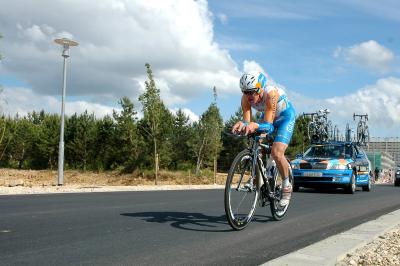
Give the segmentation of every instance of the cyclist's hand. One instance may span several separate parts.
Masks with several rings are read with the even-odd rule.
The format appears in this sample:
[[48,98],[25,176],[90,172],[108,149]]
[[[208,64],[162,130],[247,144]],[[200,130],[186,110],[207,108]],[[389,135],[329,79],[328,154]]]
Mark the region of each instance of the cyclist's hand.
[[236,123],[233,127],[231,132],[234,134],[239,134],[243,132],[246,125],[241,121],[240,121]]
[[257,123],[251,122],[245,127],[244,131],[246,136],[247,135],[253,133],[258,129],[259,125]]

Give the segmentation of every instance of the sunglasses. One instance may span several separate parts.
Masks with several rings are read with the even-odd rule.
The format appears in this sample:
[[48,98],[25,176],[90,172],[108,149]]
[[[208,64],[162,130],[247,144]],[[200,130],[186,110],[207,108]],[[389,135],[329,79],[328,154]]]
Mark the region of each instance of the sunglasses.
[[243,94],[246,95],[254,95],[256,92],[256,88],[255,90],[249,91],[244,91]]

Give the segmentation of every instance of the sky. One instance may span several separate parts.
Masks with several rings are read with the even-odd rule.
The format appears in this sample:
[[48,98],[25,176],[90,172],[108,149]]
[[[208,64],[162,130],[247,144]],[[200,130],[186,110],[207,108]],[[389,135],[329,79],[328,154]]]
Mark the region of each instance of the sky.
[[60,114],[63,70],[62,47],[54,43],[54,39],[65,37],[77,41],[80,45],[71,48],[68,61],[66,113],[70,115],[88,110],[99,118],[119,108],[118,100],[124,96],[131,98],[140,114],[141,108],[138,98],[143,92],[146,75],[145,62],[150,64],[163,101],[172,112],[182,108],[192,121],[198,120],[213,100],[213,86],[217,88],[217,103],[225,121],[238,110],[240,103],[239,79],[242,73],[254,70],[265,71],[270,81],[286,91],[298,114],[328,108],[330,112],[328,118],[343,131],[347,122],[354,129],[353,113],[369,115],[370,135],[378,137],[400,137],[400,2],[395,0],[372,1],[368,0],[307,0],[303,1],[221,0],[90,0],[86,1],[70,0],[12,1],[0,0],[0,53],[4,57],[0,62],[0,83],[3,91],[0,95],[1,112],[13,115],[43,110]]

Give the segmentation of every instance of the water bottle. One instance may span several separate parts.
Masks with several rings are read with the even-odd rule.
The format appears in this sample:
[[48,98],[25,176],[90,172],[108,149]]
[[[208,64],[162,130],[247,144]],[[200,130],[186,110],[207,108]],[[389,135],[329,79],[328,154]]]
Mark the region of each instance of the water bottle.
[[274,172],[273,172],[276,167],[276,162],[272,159],[268,159],[267,157],[267,164],[266,168],[268,171],[266,174],[266,175],[268,178],[272,178]]

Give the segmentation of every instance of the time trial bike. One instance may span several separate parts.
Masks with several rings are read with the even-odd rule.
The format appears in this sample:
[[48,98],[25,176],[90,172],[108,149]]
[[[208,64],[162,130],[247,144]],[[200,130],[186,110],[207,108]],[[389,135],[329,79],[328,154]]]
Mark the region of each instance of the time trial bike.
[[[285,215],[289,207],[289,203],[281,207],[280,201],[282,197],[282,179],[276,166],[275,161],[271,158],[272,138],[263,134],[257,133],[253,133],[246,136],[239,136],[231,134],[239,138],[248,138],[248,147],[237,154],[230,168],[227,178],[225,188],[224,199],[225,211],[228,222],[234,230],[242,230],[250,223],[254,215],[257,205],[263,207],[269,205],[274,220],[281,220]],[[289,175],[289,179],[293,188],[293,177],[290,163],[288,161]]]

